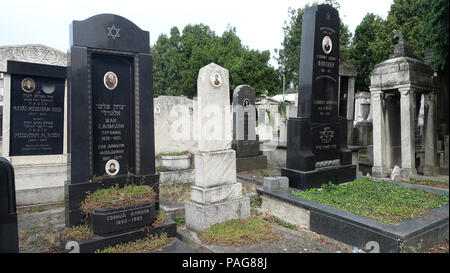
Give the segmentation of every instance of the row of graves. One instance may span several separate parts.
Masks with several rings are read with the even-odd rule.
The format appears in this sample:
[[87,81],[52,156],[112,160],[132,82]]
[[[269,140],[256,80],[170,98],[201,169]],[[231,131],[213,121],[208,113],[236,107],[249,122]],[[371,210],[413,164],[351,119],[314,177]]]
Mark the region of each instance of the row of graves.
[[[177,225],[171,218],[161,218],[160,182],[171,180],[167,171],[157,171],[157,163],[167,166],[167,170],[180,170],[196,183],[190,187],[190,200],[184,204],[186,228],[194,232],[200,232],[215,224],[234,219],[244,219],[250,217],[250,198],[243,194],[242,184],[237,181],[237,172],[267,168],[268,160],[261,141],[258,120],[268,112],[256,110],[255,92],[250,85],[240,85],[233,91],[231,108],[228,70],[212,62],[199,70],[197,85],[197,97],[194,101],[181,97],[176,99],[179,103],[176,109],[170,108],[165,97],[154,99],[149,34],[125,18],[110,14],[100,14],[82,21],[73,21],[70,27],[70,49],[67,59],[67,66],[30,63],[8,60],[4,66],[3,152],[0,162],[0,230],[1,252],[18,252],[15,171],[37,162],[42,169],[52,164],[67,164],[64,186],[66,229],[88,225],[95,235],[87,239],[68,238],[62,243],[70,252],[93,252],[111,246],[165,233],[172,238],[177,237]],[[394,225],[384,223],[295,196],[292,191],[303,191],[331,183],[336,185],[353,181],[358,176],[353,151],[349,144],[349,133],[355,125],[347,108],[353,101],[353,93],[338,91],[354,89],[353,71],[346,74],[348,79],[339,80],[339,13],[329,5],[319,5],[306,9],[303,17],[299,87],[297,108],[286,120],[285,164],[281,170],[281,177],[265,177],[263,184],[256,189],[263,201],[262,208],[281,219],[362,249],[373,246],[380,252],[400,252],[405,246],[428,248],[448,237],[448,204]],[[358,96],[356,110],[362,118],[355,124],[363,137],[358,139],[367,146],[372,145],[366,133],[373,134],[373,174],[385,178],[395,162],[387,146],[394,133],[385,130],[395,114],[382,99],[395,88],[401,92],[401,176],[408,177],[415,173],[413,124],[414,88],[425,93],[432,101],[433,85],[413,82],[397,86],[394,82],[387,91],[385,86],[398,77],[383,73],[399,66],[397,62],[411,62],[418,66],[424,80],[431,72],[419,61],[403,55],[399,47],[405,45],[402,39],[394,57],[377,66],[372,76],[371,97],[362,94]],[[154,156],[164,150],[177,145],[189,146],[194,156],[194,168],[190,168],[189,157],[185,155]],[[174,248],[168,251],[194,251],[177,240]],[[434,124],[428,114],[425,132],[432,132]],[[430,149],[425,151],[425,162],[431,162]],[[437,194],[448,195],[446,191],[427,189]],[[164,139],[161,146],[155,144],[155,139]],[[369,108],[371,117],[372,126],[368,124]],[[399,75],[410,74],[400,70]],[[424,147],[436,147],[428,143]],[[53,58],[44,54],[46,60]],[[117,195],[125,198],[113,199]]]

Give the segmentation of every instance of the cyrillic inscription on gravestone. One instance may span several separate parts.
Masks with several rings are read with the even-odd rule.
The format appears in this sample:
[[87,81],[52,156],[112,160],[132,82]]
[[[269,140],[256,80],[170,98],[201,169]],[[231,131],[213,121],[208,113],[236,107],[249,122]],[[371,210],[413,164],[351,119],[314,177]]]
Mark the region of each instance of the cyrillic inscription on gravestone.
[[133,79],[132,70],[133,59],[121,56],[106,56],[99,55],[92,58],[92,72],[93,96],[93,131],[93,167],[94,175],[101,176],[106,174],[108,175],[127,174],[128,170],[132,172],[133,164],[131,164],[133,157],[131,152],[133,143],[131,134],[132,99],[131,92],[133,85],[131,79]]
[[11,77],[11,111],[10,134],[10,156],[62,154],[63,152],[64,100],[65,79],[61,79],[35,76],[21,75],[13,74]]

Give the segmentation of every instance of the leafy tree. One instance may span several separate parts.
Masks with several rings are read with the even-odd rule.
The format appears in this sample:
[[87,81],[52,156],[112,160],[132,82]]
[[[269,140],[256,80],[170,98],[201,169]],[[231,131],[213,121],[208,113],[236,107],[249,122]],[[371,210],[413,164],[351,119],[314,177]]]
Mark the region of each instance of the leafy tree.
[[439,0],[437,1],[413,0],[394,0],[389,12],[386,21],[380,17],[370,13],[366,15],[356,29],[350,54],[351,62],[358,70],[358,76],[356,80],[356,89],[362,91],[368,91],[370,83],[370,74],[373,69],[374,65],[387,59],[393,51],[393,43],[391,33],[394,29],[401,31],[408,43],[412,48],[416,58],[423,60],[425,49],[428,47],[432,49],[434,53],[435,61],[436,66],[443,70],[447,67],[448,61],[448,42],[449,38],[448,7],[448,1]]
[[279,68],[280,72],[285,74],[286,82],[293,82],[295,86],[298,86],[298,78],[300,54],[300,50],[302,25],[302,21],[304,12],[304,8],[300,8],[296,9],[288,8],[289,18],[289,23],[285,22],[283,29],[284,34],[284,38],[282,44],[282,48],[276,51],[278,54],[277,62],[278,60]]
[[[297,87],[299,83],[298,75],[299,71],[301,36],[303,15],[305,9],[312,6],[308,4],[303,8],[294,9],[290,8],[288,10],[289,18],[289,22],[285,22],[283,29],[284,37],[282,44],[282,48],[277,50],[278,56],[277,60],[279,65],[279,69],[281,73],[285,72],[286,82],[292,82]],[[352,35],[347,26],[340,19],[340,52],[341,58],[340,62],[346,64],[350,62],[350,48]],[[340,6],[339,2],[335,0],[325,0],[323,4],[328,4],[339,10]],[[312,4],[317,6],[317,1]]]
[[423,60],[424,52],[426,46],[425,43],[429,34],[425,32],[425,27],[426,13],[429,13],[431,1],[421,0],[394,0],[394,2],[391,6],[387,19],[387,21],[389,32],[385,35],[389,35],[391,31],[395,29],[401,32],[411,47],[416,58]]
[[442,71],[448,70],[448,61],[449,57],[448,53],[449,43],[449,0],[431,0],[431,6],[429,12],[425,13],[426,17],[424,31],[431,34],[427,39],[427,44],[434,54],[434,63],[437,68]]
[[197,92],[197,78],[199,69],[212,62],[228,69],[230,73],[230,91],[240,84],[248,84],[252,86],[258,95],[267,90],[272,93],[281,87],[279,76],[276,70],[269,65],[270,51],[251,50],[242,45],[240,38],[236,34],[236,29],[230,26],[221,36],[217,36],[207,25],[199,24],[197,25],[187,25],[180,36],[176,27],[172,28],[170,38],[163,34],[159,36],[151,51],[154,56],[154,82],[156,95],[185,95],[191,97],[195,96]]
[[355,87],[357,91],[368,91],[370,84],[370,75],[373,69],[376,64],[383,61],[388,58],[389,54],[392,53],[392,42],[388,33],[387,24],[380,16],[375,15],[372,13],[368,13],[362,20],[360,24],[356,27],[352,45],[349,54],[351,64],[357,69],[358,73],[355,83]]

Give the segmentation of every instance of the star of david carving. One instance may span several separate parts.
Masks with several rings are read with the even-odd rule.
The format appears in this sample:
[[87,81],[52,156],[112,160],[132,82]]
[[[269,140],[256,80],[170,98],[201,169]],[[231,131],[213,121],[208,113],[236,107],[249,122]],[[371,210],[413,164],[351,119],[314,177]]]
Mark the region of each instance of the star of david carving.
[[112,37],[114,39],[115,39],[120,36],[119,31],[120,33],[120,29],[116,28],[115,25],[110,26],[112,27],[107,27],[108,31],[108,32],[107,36]]

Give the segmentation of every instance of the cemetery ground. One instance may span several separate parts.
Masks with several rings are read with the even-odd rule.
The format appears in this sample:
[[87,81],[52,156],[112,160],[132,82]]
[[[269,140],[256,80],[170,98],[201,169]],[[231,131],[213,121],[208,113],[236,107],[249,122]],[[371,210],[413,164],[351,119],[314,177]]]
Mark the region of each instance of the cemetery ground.
[[[318,234],[307,229],[285,222],[261,209],[261,199],[256,192],[256,187],[262,186],[264,177],[275,177],[280,175],[280,169],[273,167],[268,167],[267,169],[237,173],[238,182],[243,183],[243,193],[251,198],[251,217],[246,220],[234,220],[221,224],[215,225],[206,232],[197,233],[187,230],[184,221],[184,202],[189,200],[189,188],[193,183],[166,185],[160,187],[160,193],[161,203],[173,208],[178,207],[178,211],[172,212],[171,216],[177,223],[178,239],[164,237],[152,238],[131,244],[123,245],[115,249],[110,247],[103,252],[147,252],[157,251],[171,244],[176,240],[180,240],[196,252],[204,253],[208,252],[219,253],[338,253],[365,252],[326,236]],[[20,252],[25,253],[57,253],[64,252],[60,233],[64,228],[64,203],[58,203],[45,206],[19,208],[18,212]],[[422,187],[443,188],[442,184],[448,183],[448,175],[438,177],[419,177],[412,181],[407,182],[411,184],[426,184]],[[449,253],[449,242],[447,237],[445,241],[421,252],[428,253]],[[238,240],[243,238],[254,243],[244,244]],[[239,233],[241,237],[232,237],[233,233]],[[343,186],[349,185],[346,182]]]

